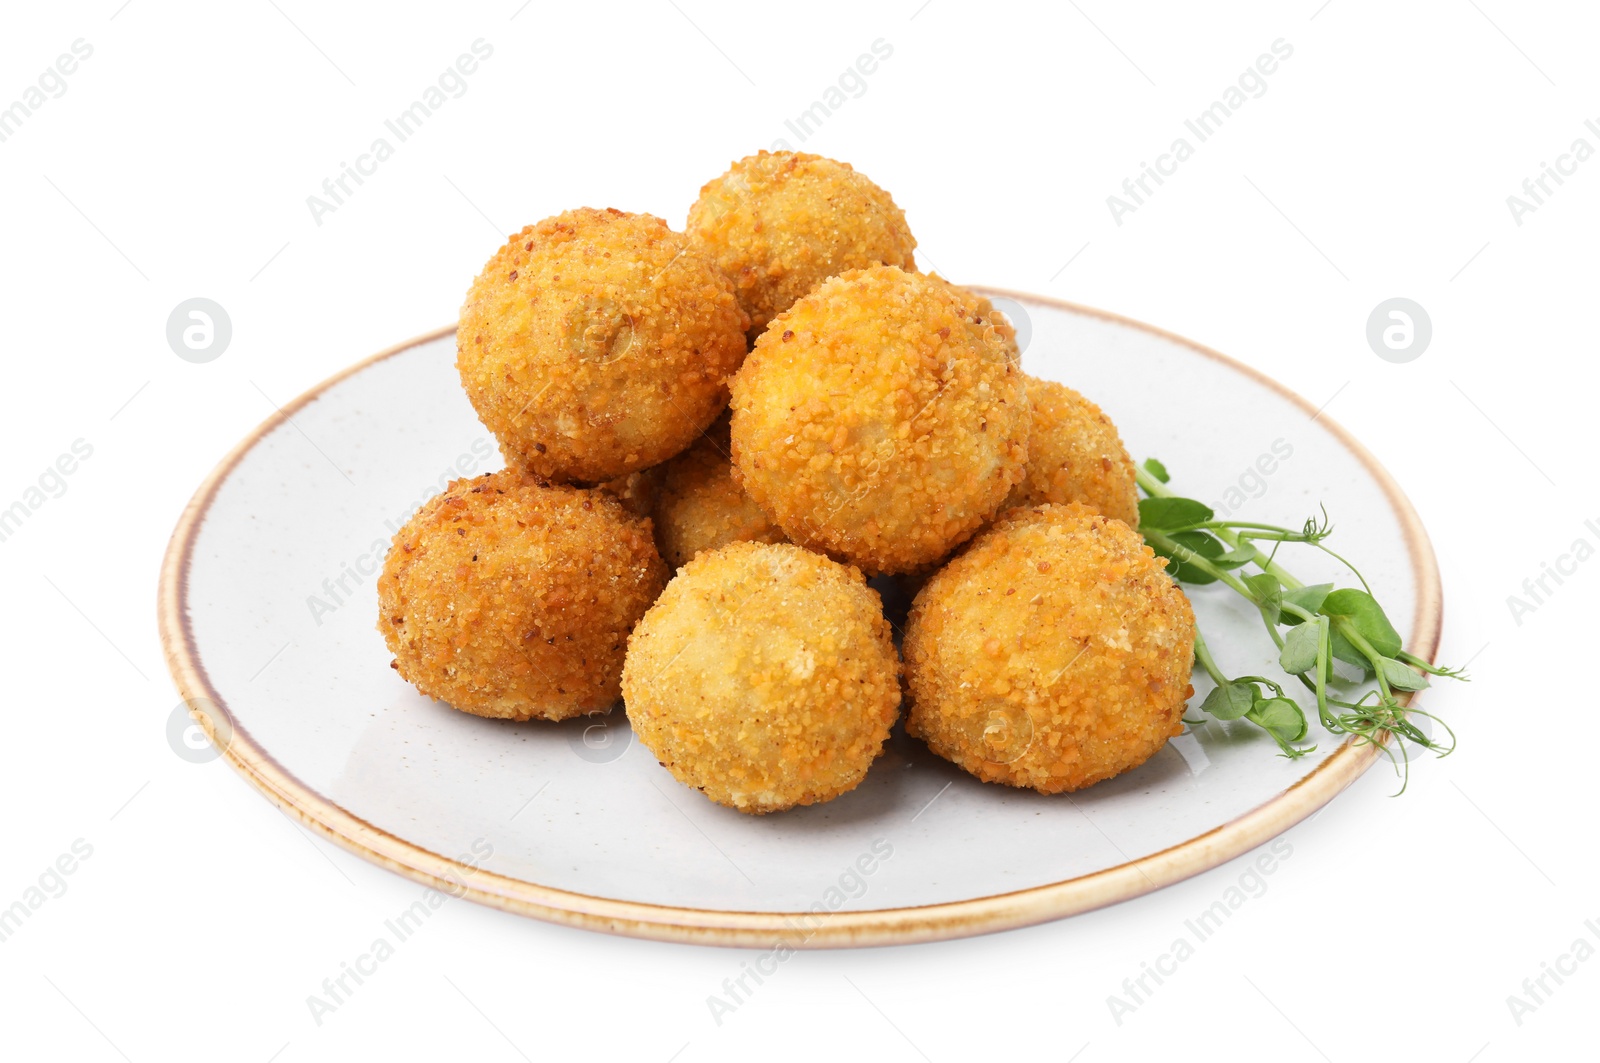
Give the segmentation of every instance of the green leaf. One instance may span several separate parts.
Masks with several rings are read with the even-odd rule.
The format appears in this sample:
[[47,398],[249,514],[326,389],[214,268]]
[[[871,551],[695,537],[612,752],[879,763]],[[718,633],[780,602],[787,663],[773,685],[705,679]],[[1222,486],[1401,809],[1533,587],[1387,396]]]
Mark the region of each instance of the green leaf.
[[1362,670],[1364,674],[1371,674],[1373,670],[1371,662],[1336,628],[1330,632],[1330,652],[1334,658],[1354,666]]
[[1236,682],[1230,682],[1215,688],[1202,703],[1201,710],[1220,720],[1235,720],[1247,714],[1260,696],[1259,688],[1252,684]]
[[1252,562],[1258,554],[1253,547],[1245,546],[1228,551],[1214,560],[1219,567],[1231,569],[1237,568]]
[[1280,664],[1284,671],[1292,675],[1298,675],[1313,669],[1317,663],[1322,627],[1321,622],[1313,624],[1305,624],[1292,628],[1286,638],[1280,654]]
[[1269,573],[1260,573],[1244,577],[1242,581],[1255,595],[1259,606],[1268,622],[1274,625],[1280,623],[1282,597],[1283,593],[1281,584],[1275,576]]
[[1307,723],[1303,712],[1297,703],[1290,698],[1275,698],[1257,700],[1246,715],[1249,719],[1268,731],[1283,745],[1302,740],[1307,732]]
[[1154,458],[1149,458],[1143,463],[1145,469],[1158,481],[1164,484],[1170,482],[1170,475],[1164,464]]
[[[1225,550],[1223,543],[1205,531],[1187,531],[1185,532],[1167,533],[1167,537],[1179,546],[1208,559],[1220,556]],[[1215,583],[1217,578],[1192,564],[1186,564],[1173,552],[1152,544],[1152,548],[1156,553],[1169,559],[1168,572],[1180,581],[1196,585]]]
[[[1285,591],[1282,596],[1282,602],[1299,606],[1308,612],[1317,613],[1334,586],[1330,583],[1304,586],[1293,590]],[[1286,614],[1283,618],[1283,623],[1292,625],[1301,623],[1303,619],[1292,614]]]
[[1328,616],[1343,619],[1380,654],[1391,658],[1402,649],[1402,640],[1373,596],[1364,591],[1352,589],[1341,589],[1327,594],[1318,611]]
[[1150,497],[1139,502],[1141,528],[1163,531],[1181,530],[1211,520],[1214,514],[1210,508],[1195,500],[1178,497]]
[[1402,691],[1416,691],[1425,689],[1430,685],[1427,676],[1416,671],[1397,660],[1386,657],[1380,659],[1379,664],[1384,677],[1392,689]]

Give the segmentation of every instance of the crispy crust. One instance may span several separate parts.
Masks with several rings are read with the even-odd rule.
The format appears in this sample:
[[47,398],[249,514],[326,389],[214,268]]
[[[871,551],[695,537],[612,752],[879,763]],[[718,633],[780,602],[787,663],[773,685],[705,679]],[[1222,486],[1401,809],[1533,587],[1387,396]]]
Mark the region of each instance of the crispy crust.
[[749,497],[737,483],[728,453],[729,437],[726,417],[720,419],[690,448],[661,466],[653,513],[657,545],[665,562],[675,571],[702,551],[716,549],[733,542],[748,541],[775,543],[787,541],[783,533]]
[[903,645],[911,703],[906,731],[982,780],[1055,793],[1080,789],[1142,764],[1182,729],[1182,711],[1190,695],[1195,621],[1188,600],[1135,531],[1078,503],[1012,510],[927,583],[913,604]]
[[741,307],[751,316],[750,337],[757,338],[771,320],[824,280],[845,271],[886,264],[914,271],[914,238],[889,194],[845,163],[810,154],[763,151],[733,163],[728,172],[703,186],[698,201],[691,207],[686,228],[689,238],[733,280]]
[[858,571],[792,545],[744,542],[700,554],[679,572],[630,637],[622,683],[628,716],[639,739],[675,777],[716,802],[749,813],[760,814],[828,800],[855,787],[882,750],[900,703],[899,665],[878,597]]
[[1026,381],[1032,414],[1029,441],[1029,456],[1023,480],[1010,492],[1002,509],[1053,503],[1081,502],[1106,515],[1137,528],[1139,520],[1135,467],[1112,421],[1099,407],[1078,392],[1062,384],[1029,376]]
[[687,447],[715,417],[726,402],[726,379],[745,356],[747,318],[738,307],[730,281],[657,217],[585,208],[554,216],[522,230],[495,253],[469,290],[459,323],[457,365],[466,393],[486,426],[497,436],[507,461],[549,479],[603,482],[658,463]]
[[609,710],[618,697],[627,635],[666,583],[667,572],[654,547],[649,520],[635,520],[615,498],[601,491],[546,484],[511,468],[454,483],[428,503],[396,534],[379,580],[379,626],[401,676],[428,695],[474,715],[511,719],[556,718]]
[[1023,475],[1029,420],[1025,383],[1017,361],[1013,329],[984,299],[936,278],[885,266],[843,274],[825,282],[772,323],[732,382],[732,453],[741,484],[754,501],[797,543],[847,559],[872,574],[907,572],[938,560],[983,525]]
[[660,466],[649,468],[597,485],[603,490],[617,498],[628,512],[638,518],[652,517],[660,478]]

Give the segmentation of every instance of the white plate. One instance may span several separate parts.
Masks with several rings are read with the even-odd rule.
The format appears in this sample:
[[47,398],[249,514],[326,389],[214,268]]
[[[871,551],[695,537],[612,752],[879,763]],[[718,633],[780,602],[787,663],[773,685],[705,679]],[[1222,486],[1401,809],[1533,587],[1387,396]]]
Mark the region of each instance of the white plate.
[[[1218,864],[1276,835],[1322,806],[1380,755],[1375,746],[1350,747],[1312,725],[1318,752],[1291,762],[1250,725],[1209,723],[1174,741],[1143,767],[1078,794],[1049,797],[978,782],[898,733],[859,789],[824,805],[754,818],[715,805],[678,783],[632,738],[620,708],[605,721],[506,723],[469,716],[423,698],[397,676],[376,626],[375,573],[393,531],[449,479],[497,468],[500,457],[457,385],[452,329],[388,350],[317,387],[253,432],[203,484],[176,529],[161,578],[161,624],[175,683],[228,759],[275,802],[347,848],[392,869],[494,906],[563,923],[655,938],[725,944],[823,946],[931,940],[1039,922],[1135,896]],[[1027,370],[1079,388],[1112,415],[1135,459],[1162,457],[1178,490],[1249,518],[1296,526],[1324,503],[1337,524],[1336,548],[1362,566],[1413,653],[1431,660],[1439,637],[1440,597],[1433,553],[1410,505],[1368,453],[1304,401],[1233,361],[1141,324],[1037,297],[991,292],[1018,322]],[[1215,654],[1232,673],[1276,674],[1270,643],[1249,610],[1223,590],[1192,592]],[[1334,578],[1338,571],[1309,551],[1292,559],[1303,578]]]

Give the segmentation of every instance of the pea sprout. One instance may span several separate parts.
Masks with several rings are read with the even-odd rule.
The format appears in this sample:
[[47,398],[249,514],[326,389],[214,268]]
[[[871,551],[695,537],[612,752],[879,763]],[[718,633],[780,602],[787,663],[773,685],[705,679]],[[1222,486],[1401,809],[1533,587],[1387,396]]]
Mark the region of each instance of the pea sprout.
[[[1329,733],[1351,735],[1356,744],[1376,743],[1394,763],[1404,791],[1409,775],[1410,745],[1447,756],[1455,747],[1455,735],[1444,721],[1409,704],[1409,695],[1429,687],[1430,676],[1467,680],[1463,671],[1437,666],[1405,651],[1398,635],[1359,569],[1324,544],[1334,530],[1325,509],[1296,530],[1257,522],[1218,520],[1208,506],[1170,490],[1167,469],[1153,458],[1137,471],[1137,482],[1146,495],[1140,502],[1140,530],[1151,549],[1169,560],[1169,573],[1182,583],[1193,585],[1221,584],[1251,602],[1278,650],[1280,667],[1314,695],[1319,722]],[[1214,720],[1246,720],[1269,733],[1285,757],[1297,758],[1315,750],[1304,743],[1309,732],[1305,712],[1277,681],[1256,674],[1229,678],[1196,625],[1195,662],[1216,684],[1199,708]],[[1331,556],[1353,575],[1360,588],[1324,583],[1307,585],[1292,575],[1277,558],[1285,544],[1308,546]],[[1377,686],[1351,701],[1330,688],[1334,660],[1352,665]],[[1417,726],[1419,717],[1436,722],[1448,737],[1441,743]]]

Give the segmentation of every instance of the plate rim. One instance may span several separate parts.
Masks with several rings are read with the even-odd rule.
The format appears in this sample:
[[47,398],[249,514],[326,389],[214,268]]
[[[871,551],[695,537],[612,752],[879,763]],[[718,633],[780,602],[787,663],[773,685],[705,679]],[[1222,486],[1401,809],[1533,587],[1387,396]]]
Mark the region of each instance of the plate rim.
[[[813,917],[806,912],[761,912],[680,907],[582,894],[478,869],[416,845],[358,818],[298,779],[232,721],[224,700],[212,685],[192,635],[186,608],[189,570],[198,533],[222,483],[261,440],[334,385],[392,356],[455,333],[451,324],[379,351],[324,379],[278,409],[236,444],[206,477],[181,513],[165,551],[158,583],[158,625],[168,670],[191,715],[231,766],[281,810],[334,843],[379,866],[447,894],[551,923],[658,941],[738,947],[830,948],[921,943],[1036,925],[1141,896],[1220,865],[1270,840],[1319,810],[1362,775],[1380,756],[1380,746],[1348,738],[1310,773],[1247,812],[1163,850],[1087,874],[1014,891],[928,905],[830,913],[821,924],[801,932],[794,921]],[[1411,651],[1432,663],[1442,637],[1442,589],[1435,553],[1420,517],[1393,477],[1356,438],[1297,393],[1257,369],[1185,337],[1125,316],[1053,297],[974,285],[981,295],[1038,303],[1157,335],[1251,378],[1316,417],[1379,484],[1401,526],[1418,588]],[[216,705],[229,722],[230,735],[220,743],[210,718],[193,707],[200,698]]]

